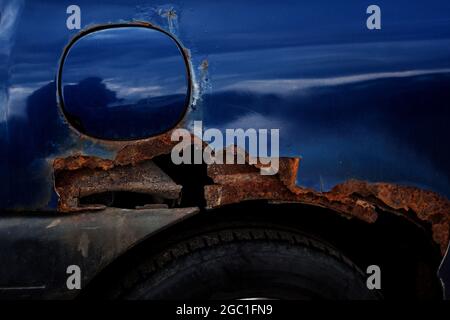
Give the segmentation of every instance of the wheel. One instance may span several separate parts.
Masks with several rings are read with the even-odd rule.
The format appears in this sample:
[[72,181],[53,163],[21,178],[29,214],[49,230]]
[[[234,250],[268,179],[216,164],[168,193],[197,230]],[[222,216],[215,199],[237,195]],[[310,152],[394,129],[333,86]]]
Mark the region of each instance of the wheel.
[[380,299],[380,293],[367,289],[365,276],[352,262],[331,246],[319,240],[303,234],[288,231],[262,228],[244,229],[237,228],[198,235],[178,243],[164,250],[159,254],[138,263],[124,280],[121,288],[119,298],[130,299],[175,299],[179,300],[202,299],[245,299],[256,298],[279,299]]

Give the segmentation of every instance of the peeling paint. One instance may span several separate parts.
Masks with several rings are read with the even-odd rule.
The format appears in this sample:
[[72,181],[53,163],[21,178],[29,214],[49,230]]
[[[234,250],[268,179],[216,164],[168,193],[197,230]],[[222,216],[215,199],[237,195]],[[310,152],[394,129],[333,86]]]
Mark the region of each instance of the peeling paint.
[[200,73],[200,94],[203,95],[206,93],[210,93],[212,91],[212,87],[209,76],[209,71],[210,63],[208,59],[204,59],[200,64],[200,65],[198,69]]
[[158,8],[158,14],[159,14],[167,19],[167,23],[169,27],[169,31],[174,34],[178,34],[178,16],[177,12],[174,7],[171,6],[167,8]]
[[173,34],[177,35],[179,27],[179,15],[180,11],[176,5],[168,4],[164,5],[157,6],[145,5],[140,5],[135,8],[136,14],[135,12],[134,19],[137,20],[150,21],[159,25],[165,28]]

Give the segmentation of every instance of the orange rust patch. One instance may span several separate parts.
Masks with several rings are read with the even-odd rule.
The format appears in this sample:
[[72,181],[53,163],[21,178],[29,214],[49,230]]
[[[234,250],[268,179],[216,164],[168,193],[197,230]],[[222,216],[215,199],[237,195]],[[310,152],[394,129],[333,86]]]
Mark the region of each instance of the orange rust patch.
[[100,158],[87,156],[77,155],[79,156],[72,156],[65,158],[58,158],[54,160],[53,165],[55,172],[59,172],[65,170],[72,171],[77,170],[81,168],[98,169],[106,170],[111,169],[114,165],[113,161]]
[[445,251],[449,241],[450,219],[450,201],[434,192],[424,190],[413,187],[396,185],[387,183],[371,183],[353,180],[350,180],[333,188],[332,193],[339,194],[345,197],[353,195],[366,199],[375,199],[385,206],[389,209],[406,217],[415,217],[432,225],[433,240],[441,245],[441,249]]
[[56,178],[55,185],[56,190],[60,196],[59,203],[59,211],[68,212],[87,210],[103,209],[105,206],[90,206],[86,207],[78,205],[81,198],[90,195],[113,191],[119,192],[123,191],[147,194],[162,199],[177,200],[180,196],[182,186],[176,184],[158,167],[151,161],[147,161],[136,165],[118,166],[108,170],[102,170],[85,168],[77,170],[67,171],[60,172]]
[[152,139],[149,139],[132,143],[125,146],[120,150],[118,152],[114,162],[117,165],[123,165],[130,164],[134,165],[140,162],[151,159],[157,156],[170,153],[172,149],[178,142],[171,141],[171,136],[172,132],[167,133]]
[[369,223],[374,223],[378,217],[377,208],[390,211],[412,220],[420,220],[431,224],[434,241],[440,245],[441,251],[445,252],[449,241],[450,213],[450,201],[435,193],[416,188],[383,183],[370,183],[361,181],[351,180],[337,186],[329,192],[320,192],[296,186],[296,175],[300,160],[293,158],[280,158],[280,169],[277,175],[271,176],[260,176],[257,165],[208,165],[208,174],[214,181],[213,185],[205,186],[205,196],[208,208],[215,208],[229,204],[233,204],[249,200],[267,200],[304,203],[328,208],[350,218],[356,218]]
[[146,160],[150,160],[155,157],[164,154],[168,154],[171,150],[178,142],[172,142],[170,137],[173,132],[169,132],[160,136],[134,142],[115,142],[112,146],[113,148],[118,150],[114,161],[93,156],[77,155],[71,156],[64,158],[56,158],[53,163],[53,167],[56,172],[67,170],[71,171],[83,168],[109,170],[118,165],[136,165],[136,164]]
[[213,208],[249,200],[267,200],[293,202],[299,202],[327,207],[351,217],[357,217],[369,223],[375,222],[377,218],[377,214],[374,207],[361,202],[356,203],[356,200],[351,197],[343,197],[341,199],[330,194],[316,192],[308,189],[297,187],[295,183],[296,174],[299,163],[299,159],[286,158],[280,158],[280,169],[278,175],[268,176],[262,176],[255,167],[248,165],[212,165],[208,166],[208,175],[214,180],[214,185],[205,186],[205,195],[208,207]]
[[[156,137],[134,142],[114,143],[114,148],[118,149],[115,159],[110,160],[92,156],[78,155],[55,159],[53,165],[55,176],[55,189],[59,196],[58,211],[63,212],[69,212],[104,209],[104,206],[79,207],[79,199],[86,195],[110,191],[133,191],[152,194],[157,193],[162,196],[165,191],[172,197],[176,199],[182,188],[164,179],[155,179],[153,174],[158,168],[148,168],[151,159],[157,156],[170,153],[172,148],[179,142],[171,142],[171,131],[163,135]],[[161,173],[157,172],[161,178]]]

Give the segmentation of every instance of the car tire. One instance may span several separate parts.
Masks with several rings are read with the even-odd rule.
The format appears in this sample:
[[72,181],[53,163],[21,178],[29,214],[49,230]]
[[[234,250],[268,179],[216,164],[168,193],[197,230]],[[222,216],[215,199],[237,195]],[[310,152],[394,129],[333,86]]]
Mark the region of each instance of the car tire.
[[348,259],[336,249],[320,240],[304,234],[272,229],[254,228],[252,229],[231,229],[198,235],[178,243],[164,250],[159,254],[140,263],[129,275],[121,291],[120,298],[127,299],[189,300],[196,299],[290,299],[313,300],[317,299],[338,300],[364,300],[381,298],[380,292],[367,289],[365,274]]

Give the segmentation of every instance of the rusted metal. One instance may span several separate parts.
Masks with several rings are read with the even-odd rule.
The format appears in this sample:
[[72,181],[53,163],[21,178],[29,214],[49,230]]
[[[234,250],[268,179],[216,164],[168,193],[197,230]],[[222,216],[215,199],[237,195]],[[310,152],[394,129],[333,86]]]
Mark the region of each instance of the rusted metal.
[[130,164],[134,165],[145,160],[149,160],[157,156],[170,153],[172,149],[178,142],[171,141],[171,137],[173,130],[167,133],[154,138],[147,139],[130,143],[126,145],[118,151],[116,158],[114,162],[117,165],[123,165]]
[[170,153],[172,149],[178,142],[171,140],[172,131],[159,136],[132,142],[110,142],[109,145],[112,150],[117,150],[115,158],[111,160],[93,156],[77,155],[54,159],[53,164],[55,184],[55,189],[59,197],[58,212],[68,212],[104,209],[104,206],[79,206],[80,197],[111,191],[128,191],[156,195],[166,199],[178,199],[182,187],[176,184],[163,172],[150,161],[155,157]]
[[78,201],[82,198],[90,195],[113,191],[122,191],[133,192],[151,195],[162,199],[177,200],[180,196],[182,186],[176,184],[160,169],[151,161],[146,161],[136,165],[116,166],[106,170],[96,168],[94,169],[86,167],[75,170],[60,171],[57,175],[55,181],[55,188],[60,197],[58,206],[60,211],[65,212],[70,212],[84,210],[104,209],[104,206],[80,206]]
[[[56,173],[66,170],[75,170],[83,168],[108,170],[118,165],[134,165],[145,160],[150,160],[157,156],[170,153],[172,149],[177,143],[170,140],[173,130],[158,136],[136,141],[101,141],[108,149],[115,154],[114,160],[106,159],[94,156],[78,155],[73,155],[61,158],[54,159],[53,164],[53,168]],[[88,139],[97,142],[97,140],[93,138]]]
[[430,223],[432,227],[433,237],[434,241],[441,245],[442,252],[445,252],[449,241],[450,219],[450,201],[434,192],[428,191],[413,187],[396,185],[387,183],[373,183],[351,180],[337,186],[330,192],[347,197],[354,195],[372,202],[376,205],[389,209],[394,212],[413,219],[417,218],[422,221]]
[[290,171],[298,169],[299,159],[285,158],[280,158],[280,169],[278,175],[268,176],[261,176],[257,166],[243,165],[210,165],[208,168],[208,175],[214,180],[214,185],[205,186],[205,195],[208,207],[213,208],[249,200],[267,200],[289,202],[299,202],[317,205],[330,208],[341,213],[351,217],[355,216],[367,222],[371,223],[375,221],[377,217],[375,208],[362,202],[354,203],[353,199],[330,197],[325,194],[318,193],[312,190],[295,186],[295,181],[296,171]]
[[318,192],[314,190],[303,188],[296,185],[296,174],[301,159],[295,158],[280,158],[280,169],[277,175],[271,176],[263,176],[259,174],[258,165],[220,165],[216,164],[208,166],[208,174],[214,181],[213,185],[205,186],[205,196],[208,208],[214,208],[249,200],[269,200],[279,202],[294,202],[308,204],[328,208],[350,218],[356,218],[369,223],[374,223],[378,217],[377,209],[392,212],[413,221],[418,220],[430,224],[434,240],[444,253],[449,241],[450,211],[450,202],[445,198],[435,193],[416,188],[385,183],[371,183],[355,180],[351,180],[336,186],[329,192]]
[[[353,180],[338,185],[328,192],[322,192],[297,186],[296,181],[300,158],[280,158],[278,174],[265,176],[260,174],[261,163],[249,165],[247,155],[245,164],[213,164],[207,166],[207,173],[215,184],[204,186],[207,208],[214,208],[250,200],[266,200],[276,202],[292,202],[308,204],[328,208],[348,218],[356,218],[369,223],[374,223],[378,217],[377,209],[391,212],[417,223],[423,222],[430,224],[434,240],[444,252],[449,242],[450,204],[449,200],[435,193],[417,188],[386,183],[375,183]],[[114,146],[119,148],[113,160],[95,157],[77,156],[55,159],[54,164],[56,190],[60,197],[58,209],[64,212],[86,209],[78,205],[79,198],[94,193],[115,190],[133,191],[161,195],[175,200],[179,195],[182,187],[162,178],[164,173],[160,172],[156,175],[151,161],[154,157],[169,153],[177,143],[170,140],[172,131],[161,136]],[[100,209],[105,208],[100,206],[87,209]]]
[[66,158],[58,158],[54,160],[53,165],[54,170],[57,174],[62,171],[72,171],[77,170],[81,168],[98,169],[106,170],[110,169],[114,166],[114,162],[110,160],[91,156],[77,155],[79,156],[70,156]]

